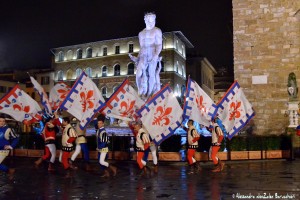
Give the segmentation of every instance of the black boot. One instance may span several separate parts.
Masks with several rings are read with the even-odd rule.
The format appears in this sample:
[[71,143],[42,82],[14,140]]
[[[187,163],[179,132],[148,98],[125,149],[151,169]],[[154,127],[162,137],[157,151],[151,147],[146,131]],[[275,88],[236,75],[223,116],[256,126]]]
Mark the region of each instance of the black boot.
[[90,164],[91,163],[85,163],[85,170],[88,171],[92,171]]
[[138,175],[142,177],[147,177],[147,169],[145,165],[141,170],[140,174]]
[[156,175],[158,172],[158,165],[157,164],[153,166],[153,170]]
[[70,159],[68,159],[69,164],[71,169],[76,170],[78,169],[78,167],[74,165],[72,160]]
[[50,162],[49,161],[48,171],[55,171],[54,164]]
[[190,172],[189,170],[188,174],[194,174],[195,172],[195,163],[194,163],[190,165]]
[[105,169],[103,173],[100,177],[102,178],[106,178],[110,177],[110,175],[108,169]]
[[109,164],[109,168],[112,172],[113,176],[116,176],[117,172],[117,167],[113,166],[114,165]]
[[202,171],[202,169],[200,165],[200,162],[196,162],[195,164],[196,168],[195,166],[197,172]]

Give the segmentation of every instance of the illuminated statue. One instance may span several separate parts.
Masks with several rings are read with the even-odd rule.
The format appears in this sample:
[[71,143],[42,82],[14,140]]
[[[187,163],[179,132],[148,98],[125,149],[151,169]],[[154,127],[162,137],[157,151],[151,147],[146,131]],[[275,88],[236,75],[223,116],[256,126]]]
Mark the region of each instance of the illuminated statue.
[[159,55],[162,49],[162,33],[159,28],[155,27],[155,23],[156,15],[153,13],[146,13],[144,17],[145,25],[146,23],[146,28],[142,30],[139,34],[139,39],[140,49],[138,57],[132,56],[130,53],[129,55],[132,61],[134,61],[137,67],[136,78],[136,82],[138,89],[139,95],[140,95],[146,98],[150,97],[151,95],[160,90],[160,79],[159,75],[161,68],[161,58]]
[[290,97],[290,99],[297,99],[298,89],[296,79],[297,81],[295,73],[293,72],[289,74],[287,87],[288,93]]

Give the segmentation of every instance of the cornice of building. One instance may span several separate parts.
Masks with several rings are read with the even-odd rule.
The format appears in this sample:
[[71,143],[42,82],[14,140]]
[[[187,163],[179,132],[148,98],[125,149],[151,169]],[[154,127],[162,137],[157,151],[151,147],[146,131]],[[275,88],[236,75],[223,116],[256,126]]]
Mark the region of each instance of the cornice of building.
[[[138,36],[129,36],[131,37],[118,38],[114,39],[110,39],[98,41],[84,43],[73,45],[64,46],[60,47],[51,48],[50,51],[54,51],[60,49],[71,48],[82,47],[84,45],[86,46],[93,45],[101,43],[105,43],[113,41],[128,40],[133,39],[138,39]],[[189,48],[194,48],[194,47],[191,42],[187,39],[181,31],[173,31],[169,32],[164,32],[163,35],[171,34],[175,34],[180,40],[182,40],[188,49]]]
[[203,57],[202,62],[203,62],[212,70],[214,74],[217,74],[217,71],[216,70],[209,61],[206,57]]

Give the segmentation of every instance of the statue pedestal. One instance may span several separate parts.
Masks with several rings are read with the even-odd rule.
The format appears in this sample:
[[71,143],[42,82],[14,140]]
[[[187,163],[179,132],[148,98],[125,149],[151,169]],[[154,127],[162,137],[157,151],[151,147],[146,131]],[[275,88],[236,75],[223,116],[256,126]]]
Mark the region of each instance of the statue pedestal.
[[289,119],[289,126],[287,127],[296,128],[298,125],[298,116],[299,104],[298,106],[299,102],[297,101],[292,101],[288,102]]

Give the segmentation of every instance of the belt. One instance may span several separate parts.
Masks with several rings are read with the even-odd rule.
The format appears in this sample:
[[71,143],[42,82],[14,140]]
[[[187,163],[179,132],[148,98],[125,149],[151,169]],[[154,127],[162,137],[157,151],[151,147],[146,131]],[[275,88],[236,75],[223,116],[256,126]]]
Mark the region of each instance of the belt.
[[74,147],[73,146],[71,147],[62,146],[62,151],[70,152],[74,150]]
[[55,144],[55,140],[51,139],[50,140],[46,140],[45,143],[46,144]]
[[145,150],[141,148],[137,147],[136,146],[136,151],[140,152],[144,152]]
[[198,147],[198,145],[189,145],[188,148],[191,149],[197,149]]

